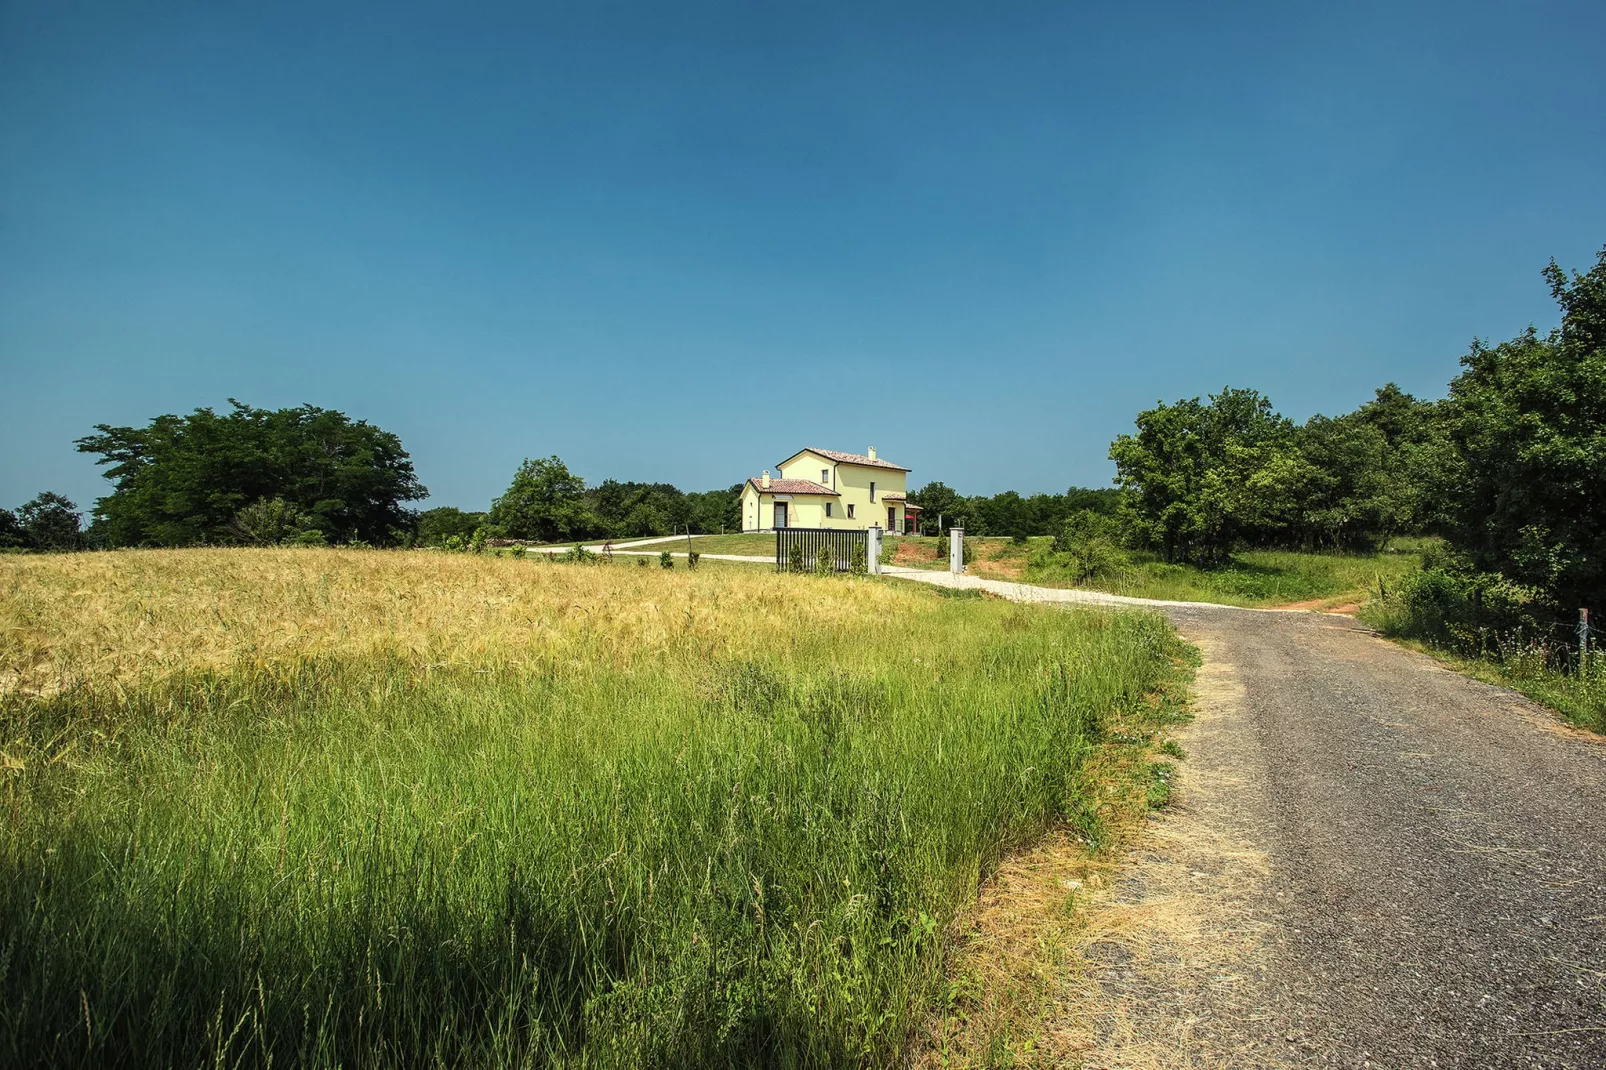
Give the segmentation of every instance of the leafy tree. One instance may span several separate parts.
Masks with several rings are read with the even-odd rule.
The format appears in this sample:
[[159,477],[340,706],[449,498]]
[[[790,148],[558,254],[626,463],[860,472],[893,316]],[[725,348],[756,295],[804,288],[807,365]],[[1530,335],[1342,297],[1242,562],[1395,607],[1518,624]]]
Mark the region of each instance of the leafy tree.
[[922,525],[928,525],[937,534],[942,534],[936,529],[939,522],[944,528],[958,524],[964,511],[964,498],[940,481],[932,481],[908,495],[908,501],[921,509]]
[[686,494],[688,512],[693,531],[697,533],[716,533],[741,530],[741,506],[740,502],[743,484],[738,483],[728,488],[703,492],[693,492]]
[[1209,564],[1221,562],[1242,538],[1286,520],[1300,482],[1309,476],[1309,467],[1293,451],[1293,425],[1272,410],[1269,400],[1253,390],[1227,388],[1204,404],[1197,398],[1148,409],[1137,416],[1137,435],[1120,435],[1110,448],[1120,485],[1130,492],[1123,513],[1135,542],[1158,549],[1168,561],[1188,560]]
[[1300,429],[1297,437],[1305,481],[1289,493],[1298,513],[1285,519],[1283,526],[1270,532],[1273,541],[1288,541],[1290,535],[1307,548],[1348,549],[1370,549],[1400,527],[1402,507],[1395,497],[1396,486],[1388,479],[1386,439],[1382,431],[1352,413],[1335,419],[1315,415]]
[[996,535],[1024,538],[1032,532],[1032,517],[1025,500],[1017,491],[1009,490],[987,498],[972,499],[972,507],[970,511],[976,519],[974,530],[979,534]]
[[1552,260],[1543,272],[1562,313],[1561,325],[1543,338],[1531,327],[1519,337],[1491,348],[1475,340],[1451,386],[1450,438],[1461,463],[1449,526],[1450,540],[1476,567],[1541,590],[1561,609],[1606,606],[1606,251],[1603,247],[1591,272],[1569,278]]
[[98,455],[116,489],[96,503],[94,533],[111,546],[165,545],[176,546],[232,541],[235,516],[254,501],[280,499],[309,518],[309,525],[337,541],[391,542],[413,522],[403,503],[426,496],[398,437],[364,421],[354,421],[341,412],[309,406],[276,410],[256,409],[230,399],[231,411],[221,415],[206,407],[185,416],[163,415],[141,428],[96,425],[97,433],[77,440],[79,451]]
[[1061,518],[1061,524],[1072,512],[1089,511],[1114,516],[1118,514],[1126,493],[1117,488],[1083,488],[1071,487],[1066,492],[1064,499],[1065,516]]
[[0,509],[0,550],[23,548],[26,544],[23,528],[15,513],[10,510]]
[[81,549],[84,542],[80,515],[75,504],[64,496],[47,490],[18,508],[14,517],[15,528],[19,531],[21,545],[34,550],[49,552],[67,551]]
[[436,547],[445,546],[448,540],[454,536],[460,537],[466,543],[475,531],[487,523],[487,514],[480,512],[467,512],[456,507],[442,506],[423,511],[417,518],[416,537],[418,545]]
[[596,523],[586,506],[584,481],[571,473],[562,460],[555,455],[544,459],[526,459],[516,473],[508,490],[494,501],[488,516],[489,526],[499,533],[508,537],[553,542],[587,537]]

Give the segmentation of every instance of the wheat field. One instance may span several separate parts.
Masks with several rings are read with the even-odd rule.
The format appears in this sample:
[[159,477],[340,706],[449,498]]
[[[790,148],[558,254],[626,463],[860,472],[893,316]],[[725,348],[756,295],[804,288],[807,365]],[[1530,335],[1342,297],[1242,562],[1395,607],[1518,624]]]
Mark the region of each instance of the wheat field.
[[941,995],[947,929],[997,862],[1075,810],[1074,773],[1106,722],[1169,678],[1177,641],[1155,616],[1026,608],[861,579],[568,564],[433,553],[310,549],[149,551],[0,558],[0,1052],[6,1065],[471,1066],[895,1065],[913,1028]]

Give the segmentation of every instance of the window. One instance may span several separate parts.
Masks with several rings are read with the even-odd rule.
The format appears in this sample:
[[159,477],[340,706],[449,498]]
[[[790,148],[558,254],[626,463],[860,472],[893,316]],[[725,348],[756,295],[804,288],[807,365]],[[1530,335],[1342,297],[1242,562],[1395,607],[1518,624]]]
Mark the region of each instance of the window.
[[876,498],[876,483],[872,480],[869,485],[869,496],[872,503]]
[[828,487],[830,486],[829,473],[829,469],[821,469],[821,484]]
[[824,508],[824,514],[827,518],[831,518],[833,515],[833,502],[826,501]]
[[852,503],[847,506],[847,518],[852,520],[855,516],[855,507]]

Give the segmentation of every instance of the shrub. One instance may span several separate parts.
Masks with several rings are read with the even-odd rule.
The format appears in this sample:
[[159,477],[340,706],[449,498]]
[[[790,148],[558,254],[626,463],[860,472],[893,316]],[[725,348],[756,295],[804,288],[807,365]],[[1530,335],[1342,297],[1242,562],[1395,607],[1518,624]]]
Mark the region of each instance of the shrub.
[[230,526],[232,535],[240,542],[249,545],[301,544],[298,537],[312,529],[308,515],[282,498],[261,498],[242,508],[235,514]]
[[638,567],[643,568],[648,568],[648,561],[646,557],[639,557],[636,559]]
[[826,541],[820,544],[815,554],[814,569],[817,574],[828,574],[834,571],[835,567],[834,551],[830,543]]
[[1116,546],[1120,539],[1120,529],[1118,521],[1112,516],[1087,510],[1079,510],[1068,515],[1060,530],[1055,534],[1052,545],[1053,553],[1065,553],[1074,546],[1099,538]]
[[795,573],[805,572],[805,559],[801,545],[794,541],[788,552],[788,570]]
[[688,552],[688,569],[693,570],[697,569],[701,554],[697,551],[693,550]]
[[582,543],[576,542],[564,555],[563,560],[571,563],[588,564],[595,563],[597,555],[587,549]]
[[1071,514],[1054,538],[1049,555],[1036,562],[1061,569],[1066,572],[1073,583],[1081,584],[1119,571],[1127,560],[1118,543],[1119,529],[1115,519],[1106,515],[1083,510]]
[[850,572],[855,575],[864,575],[868,572],[867,544],[863,542],[855,542],[850,555]]
[[659,558],[659,564],[662,569],[673,569],[674,565],[673,557],[671,551],[665,550],[660,553]]
[[516,559],[522,559],[525,555],[526,549],[522,544],[512,547],[511,554]]

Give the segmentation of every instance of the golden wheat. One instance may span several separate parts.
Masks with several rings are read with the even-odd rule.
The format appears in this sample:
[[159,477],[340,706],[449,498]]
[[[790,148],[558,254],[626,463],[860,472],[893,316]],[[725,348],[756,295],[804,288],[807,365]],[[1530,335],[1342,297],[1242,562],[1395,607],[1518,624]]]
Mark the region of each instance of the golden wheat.
[[711,574],[614,565],[578,566],[461,554],[308,549],[191,549],[0,557],[0,691],[43,694],[64,688],[129,683],[182,671],[248,668],[316,657],[393,656],[424,666],[515,669],[627,663],[642,656],[660,657],[671,647],[742,654],[783,644],[800,633],[878,618],[896,620],[927,595],[870,582],[818,582],[807,577],[728,571]]

